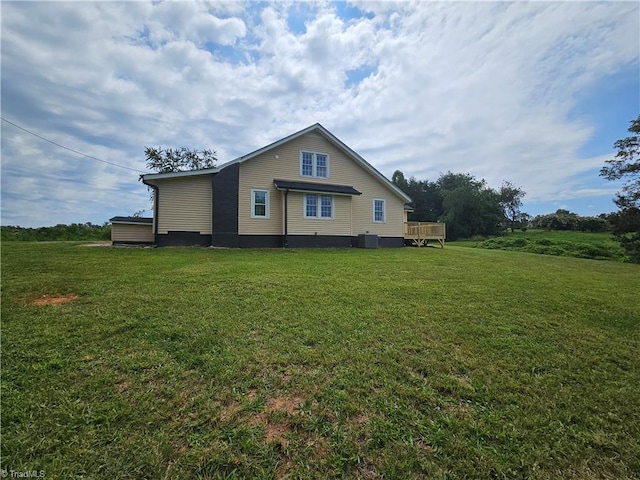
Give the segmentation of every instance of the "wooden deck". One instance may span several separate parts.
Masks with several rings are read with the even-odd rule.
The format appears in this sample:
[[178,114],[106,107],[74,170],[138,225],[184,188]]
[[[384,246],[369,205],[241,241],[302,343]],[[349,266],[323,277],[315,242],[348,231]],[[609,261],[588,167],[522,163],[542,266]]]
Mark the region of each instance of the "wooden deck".
[[419,247],[428,245],[429,240],[435,240],[439,242],[442,249],[444,246],[446,235],[445,223],[427,222],[405,222],[405,231],[404,238],[407,240],[411,240],[413,244]]

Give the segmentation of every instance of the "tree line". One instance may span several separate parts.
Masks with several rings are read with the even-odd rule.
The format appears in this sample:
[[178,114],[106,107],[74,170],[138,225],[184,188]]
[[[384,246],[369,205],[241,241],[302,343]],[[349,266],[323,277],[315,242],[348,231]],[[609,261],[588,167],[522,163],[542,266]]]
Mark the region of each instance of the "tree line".
[[565,209],[559,209],[554,213],[534,216],[529,222],[528,226],[533,229],[548,230],[574,231],[591,232],[595,233],[602,232],[609,232],[613,230],[613,222],[616,216],[616,213],[602,214],[595,216],[580,216]]
[[613,231],[617,217],[617,213],[603,214],[596,216],[581,216],[567,210],[560,209],[553,213],[532,217],[521,209],[526,192],[509,181],[504,181],[498,190],[489,187],[484,179],[480,180],[469,174],[460,174],[449,172],[441,175],[436,181],[418,180],[414,177],[407,179],[401,171],[397,170],[392,177],[392,182],[411,197],[413,201],[411,205],[414,210],[408,214],[408,221],[435,222],[443,222],[447,224],[447,239],[452,240],[477,236],[489,237],[508,229],[516,229],[568,230],[590,232],[602,232]]
[[111,234],[111,227],[108,222],[100,225],[89,223],[73,223],[68,225],[60,224],[50,227],[30,228],[15,226],[0,226],[0,237],[2,241],[87,241],[110,240]]
[[493,236],[506,228],[517,229],[529,218],[527,214],[521,211],[522,201],[526,193],[523,189],[506,180],[498,190],[489,187],[484,179],[478,180],[471,174],[446,172],[435,181],[419,180],[414,177],[407,179],[401,171],[396,170],[392,177],[392,182],[411,197],[413,211],[408,214],[409,221],[432,222],[443,222],[447,224],[447,239],[453,240],[475,236]]
[[526,191],[506,180],[498,190],[489,187],[484,179],[479,180],[469,174],[448,172],[440,176],[436,181],[418,180],[414,177],[407,179],[399,169],[394,172],[392,182],[411,197],[414,211],[408,214],[409,221],[442,222],[447,223],[447,239],[452,240],[477,236],[492,236],[507,228],[529,228],[556,230],[576,230],[594,232],[611,231],[623,247],[631,262],[640,263],[640,114],[629,126],[630,136],[615,142],[614,147],[617,151],[615,159],[607,160],[599,175],[610,180],[624,179],[625,183],[613,202],[620,208],[617,212],[591,217],[583,217],[562,208],[551,214],[539,215],[533,218],[520,210]]

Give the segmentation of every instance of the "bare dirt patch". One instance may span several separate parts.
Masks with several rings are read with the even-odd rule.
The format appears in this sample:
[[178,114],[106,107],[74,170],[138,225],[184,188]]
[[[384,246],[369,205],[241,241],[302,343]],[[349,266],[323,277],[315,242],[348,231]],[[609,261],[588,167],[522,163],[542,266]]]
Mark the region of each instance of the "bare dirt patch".
[[285,436],[291,432],[287,424],[280,421],[273,422],[268,415],[280,412],[286,413],[289,416],[293,416],[302,404],[304,402],[304,398],[300,396],[284,396],[269,398],[266,402],[264,410],[252,416],[249,423],[253,425],[259,425],[263,426],[265,433],[265,441],[268,443],[278,443],[283,447],[287,447],[289,442]]
[[236,400],[232,400],[231,402],[222,408],[220,415],[220,419],[225,422],[230,420],[236,417],[242,410],[242,405],[238,402]]
[[32,301],[33,305],[41,306],[52,305],[58,305],[75,301],[80,296],[74,293],[69,293],[64,295],[44,295]]
[[276,479],[279,480],[283,480],[289,478],[289,473],[294,467],[294,465],[290,459],[287,460],[287,461],[279,466],[276,472]]
[[290,415],[294,414],[302,404],[304,402],[304,398],[300,396],[294,396],[290,397],[285,396],[281,397],[277,397],[269,398],[266,403],[265,412],[283,411]]
[[252,401],[256,398],[257,394],[257,390],[255,389],[251,389],[247,391],[246,397],[248,401]]
[[97,242],[87,243],[79,245],[79,246],[86,247],[102,247],[111,246],[112,244],[112,242],[108,241],[100,241],[102,242]]
[[286,436],[290,431],[287,425],[279,423],[275,424],[269,424],[265,425],[265,441],[268,443],[278,443],[283,447],[287,447],[289,442]]
[[358,471],[361,477],[366,480],[372,480],[380,478],[375,467],[374,463],[368,458],[364,458],[361,462],[358,468]]
[[124,393],[128,391],[131,387],[131,385],[130,383],[125,381],[117,385],[118,390],[120,393]]

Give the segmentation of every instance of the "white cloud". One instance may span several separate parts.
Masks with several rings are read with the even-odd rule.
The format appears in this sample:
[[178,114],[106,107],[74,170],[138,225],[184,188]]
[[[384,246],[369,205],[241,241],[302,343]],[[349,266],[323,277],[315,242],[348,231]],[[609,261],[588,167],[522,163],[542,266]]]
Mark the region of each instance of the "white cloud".
[[[470,172],[497,187],[504,178],[524,187],[531,201],[587,197],[611,191],[611,187],[591,184],[580,175],[599,169],[606,157],[587,158],[580,152],[597,127],[583,118],[571,119],[578,97],[603,78],[638,63],[639,7],[633,3],[557,3],[352,2],[368,15],[343,19],[333,3],[160,2],[2,3],[2,116],[55,140],[94,156],[144,170],[143,148],[148,145],[214,148],[223,162],[319,121],[390,177],[395,168],[420,178],[435,179],[441,171]],[[70,222],[88,214],[93,221],[146,207],[148,193],[136,180],[136,174],[82,159],[2,125],[3,218],[25,219],[22,224],[35,224],[55,211]],[[40,184],[42,212],[34,213],[33,182]],[[355,84],[348,84],[348,73],[360,69],[370,75]],[[303,16],[304,32],[289,30],[289,20]],[[47,172],[47,179],[37,183],[34,172]],[[71,196],[84,207],[68,208]]]

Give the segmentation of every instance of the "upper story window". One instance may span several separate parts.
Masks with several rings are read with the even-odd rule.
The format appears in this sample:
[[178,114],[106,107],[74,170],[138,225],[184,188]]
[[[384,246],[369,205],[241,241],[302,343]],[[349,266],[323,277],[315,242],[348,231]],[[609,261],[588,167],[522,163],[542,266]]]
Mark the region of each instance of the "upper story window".
[[251,218],[269,218],[269,191],[265,190],[251,189]]
[[386,212],[385,203],[386,203],[384,199],[379,199],[375,198],[377,199],[373,199],[373,221],[376,223],[386,223]]
[[303,176],[325,178],[329,178],[329,158],[328,154],[315,152],[301,151],[300,154],[300,172],[302,177]]

